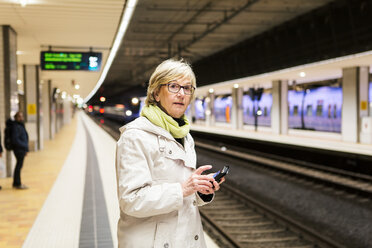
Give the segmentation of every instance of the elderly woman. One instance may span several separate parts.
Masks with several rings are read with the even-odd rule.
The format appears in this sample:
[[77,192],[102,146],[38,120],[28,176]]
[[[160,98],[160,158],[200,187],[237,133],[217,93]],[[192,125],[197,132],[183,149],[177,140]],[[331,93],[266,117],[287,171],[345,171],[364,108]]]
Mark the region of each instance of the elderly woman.
[[117,143],[116,165],[117,175],[118,194],[120,209],[120,219],[118,225],[118,231],[119,247],[134,248],[146,248],[155,247],[168,248],[172,247],[199,248],[206,247],[198,207],[212,201],[215,191],[219,189],[219,185],[213,178],[212,174],[202,176],[202,172],[211,169],[210,165],[201,166],[196,170],[196,156],[193,139],[189,133],[189,122],[184,114],[193,96],[196,85],[195,75],[187,63],[170,59],[160,64],[150,78],[145,106],[141,112],[141,116],[120,129],[122,133]]

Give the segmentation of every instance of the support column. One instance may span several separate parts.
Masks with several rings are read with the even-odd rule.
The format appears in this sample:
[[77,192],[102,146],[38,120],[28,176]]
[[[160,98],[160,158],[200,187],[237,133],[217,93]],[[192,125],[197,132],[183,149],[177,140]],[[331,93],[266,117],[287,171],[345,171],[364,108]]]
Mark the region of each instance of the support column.
[[55,90],[52,86],[52,81],[50,80],[48,80],[48,84],[49,98],[49,107],[50,123],[49,128],[50,138],[53,139],[55,135],[56,131],[56,94]]
[[63,101],[62,105],[63,103],[63,125],[69,124],[71,122],[72,112],[72,105],[71,107],[72,102],[69,100],[65,98],[65,99],[61,100]]
[[361,96],[360,91],[362,90],[360,87],[360,73],[361,71],[359,67],[353,67],[349,68],[344,68],[343,71],[342,91],[343,95],[342,110],[342,121],[341,132],[343,141],[352,142],[359,142],[360,124],[360,119],[361,111],[360,106]]
[[231,111],[232,117],[232,127],[235,129],[242,129],[243,125],[243,107],[242,103],[243,99],[243,88],[235,88],[235,86],[232,90],[232,97],[233,101],[232,112]]
[[271,121],[271,125],[273,133],[278,134],[288,134],[288,80],[276,80],[272,82],[272,96]]
[[41,99],[41,87],[39,77],[39,65],[23,65],[24,77],[25,101],[25,111],[26,109],[25,118],[25,123],[29,136],[29,141],[30,151],[35,151],[43,148],[43,127],[42,122]]
[[[5,127],[5,123],[8,118],[13,117],[18,110],[18,106],[17,73],[17,58],[16,56],[17,40],[16,41],[17,36],[16,32],[8,25],[0,26],[0,127],[2,134]],[[12,155],[11,151],[3,151],[3,158],[6,162],[6,176],[10,177],[12,176],[15,160]],[[4,140],[2,135],[1,142]],[[5,149],[3,142],[2,144],[4,149]]]
[[359,126],[358,124],[359,132],[359,141],[362,143],[372,144],[372,134],[368,128],[366,130],[366,124],[372,123],[372,118],[367,116],[369,116],[369,81],[369,67],[367,66],[362,66],[360,67],[359,68]]
[[214,103],[215,97],[214,92],[209,92],[207,98],[208,100],[209,98],[206,113],[206,125],[209,126],[214,126],[215,122],[214,109]]
[[44,82],[42,85],[42,113],[43,125],[43,129],[42,131],[44,139],[48,140],[52,139],[51,133],[50,130],[51,120],[50,107],[51,95],[48,93],[50,92],[49,85],[49,80],[48,82]]

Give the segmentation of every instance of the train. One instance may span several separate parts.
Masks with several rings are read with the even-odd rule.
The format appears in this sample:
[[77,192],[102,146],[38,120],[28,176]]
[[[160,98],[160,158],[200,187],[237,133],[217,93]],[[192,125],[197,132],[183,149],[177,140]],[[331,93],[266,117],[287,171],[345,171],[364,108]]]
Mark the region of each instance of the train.
[[[293,89],[288,90],[288,125],[290,129],[294,129],[341,133],[342,99],[342,86],[320,86],[309,89],[297,91]],[[248,92],[244,92],[242,101],[244,125],[255,125],[255,114],[257,117],[257,125],[264,127],[271,127],[271,116],[272,98],[271,89],[265,89],[259,100],[253,99]],[[216,95],[213,105],[213,113],[216,123],[231,123],[233,100],[231,94]],[[143,104],[143,100],[141,100],[139,109],[128,115],[124,106],[119,104],[114,106],[95,107],[94,111],[97,115],[103,107],[103,113],[100,114],[110,119],[120,122],[124,124],[138,117]],[[197,97],[194,103],[194,115],[191,119],[199,123],[205,121],[208,108],[209,99],[206,97]],[[370,111],[372,111],[372,82],[369,85],[369,99]],[[185,113],[190,116],[190,105]]]
[[[299,91],[291,90],[288,91],[288,120],[289,128],[296,129],[319,131],[341,133],[342,95],[342,87],[322,86],[316,88]],[[243,121],[244,125],[255,125],[255,114],[257,117],[257,126],[271,127],[271,117],[272,97],[271,90],[267,89],[262,94],[259,100],[253,99],[248,92],[244,92],[242,103],[243,111]],[[231,123],[231,117],[232,99],[231,95],[217,95],[215,98],[213,112],[216,122],[225,123]],[[205,98],[199,98],[195,100],[195,120],[205,121],[205,114],[207,110],[207,102]]]

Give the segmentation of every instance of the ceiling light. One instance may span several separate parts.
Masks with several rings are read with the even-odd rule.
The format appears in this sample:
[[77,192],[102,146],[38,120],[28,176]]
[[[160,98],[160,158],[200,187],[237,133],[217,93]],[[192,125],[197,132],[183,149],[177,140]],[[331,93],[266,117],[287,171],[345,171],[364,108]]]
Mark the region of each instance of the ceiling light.
[[234,84],[233,87],[235,88],[239,88],[239,84]]
[[18,85],[21,85],[22,84],[22,80],[18,79],[17,82]]
[[299,75],[301,77],[305,77],[306,75],[306,73],[304,72],[300,72]]
[[133,105],[137,105],[139,103],[139,99],[136,97],[134,97],[134,99],[133,97],[131,101]]
[[119,48],[131,19],[137,3],[137,0],[128,0],[130,1],[126,1],[126,5],[123,16],[122,17],[120,25],[111,50],[104,68],[98,81],[95,87],[83,101],[88,102],[91,98],[97,91],[104,81],[113,61]]
[[101,98],[100,96],[100,101],[103,102],[107,101],[106,100],[106,98],[102,96]]
[[209,90],[209,93],[213,93],[214,91],[213,87],[212,89],[211,87]]
[[77,90],[81,87],[80,86],[79,84],[75,84],[74,88],[75,86],[75,90],[76,88]]
[[27,5],[28,1],[29,0],[20,0],[20,3],[22,7],[25,7]]

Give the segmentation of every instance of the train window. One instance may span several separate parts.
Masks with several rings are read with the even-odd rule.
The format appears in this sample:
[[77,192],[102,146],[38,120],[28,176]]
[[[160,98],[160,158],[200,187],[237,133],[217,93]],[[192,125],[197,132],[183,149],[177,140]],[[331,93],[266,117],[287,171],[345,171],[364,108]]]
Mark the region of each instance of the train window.
[[293,109],[293,116],[298,116],[298,105],[295,105]]
[[328,113],[327,111],[328,118],[331,118],[332,117],[331,110],[332,112],[332,107],[330,103],[328,106]]
[[312,116],[313,114],[312,105],[307,105],[307,106],[306,110],[307,108],[306,116]]
[[321,117],[323,112],[323,105],[317,105],[316,112],[316,116],[317,116]]
[[338,105],[334,104],[333,109],[333,118],[336,119],[337,117],[337,106]]

